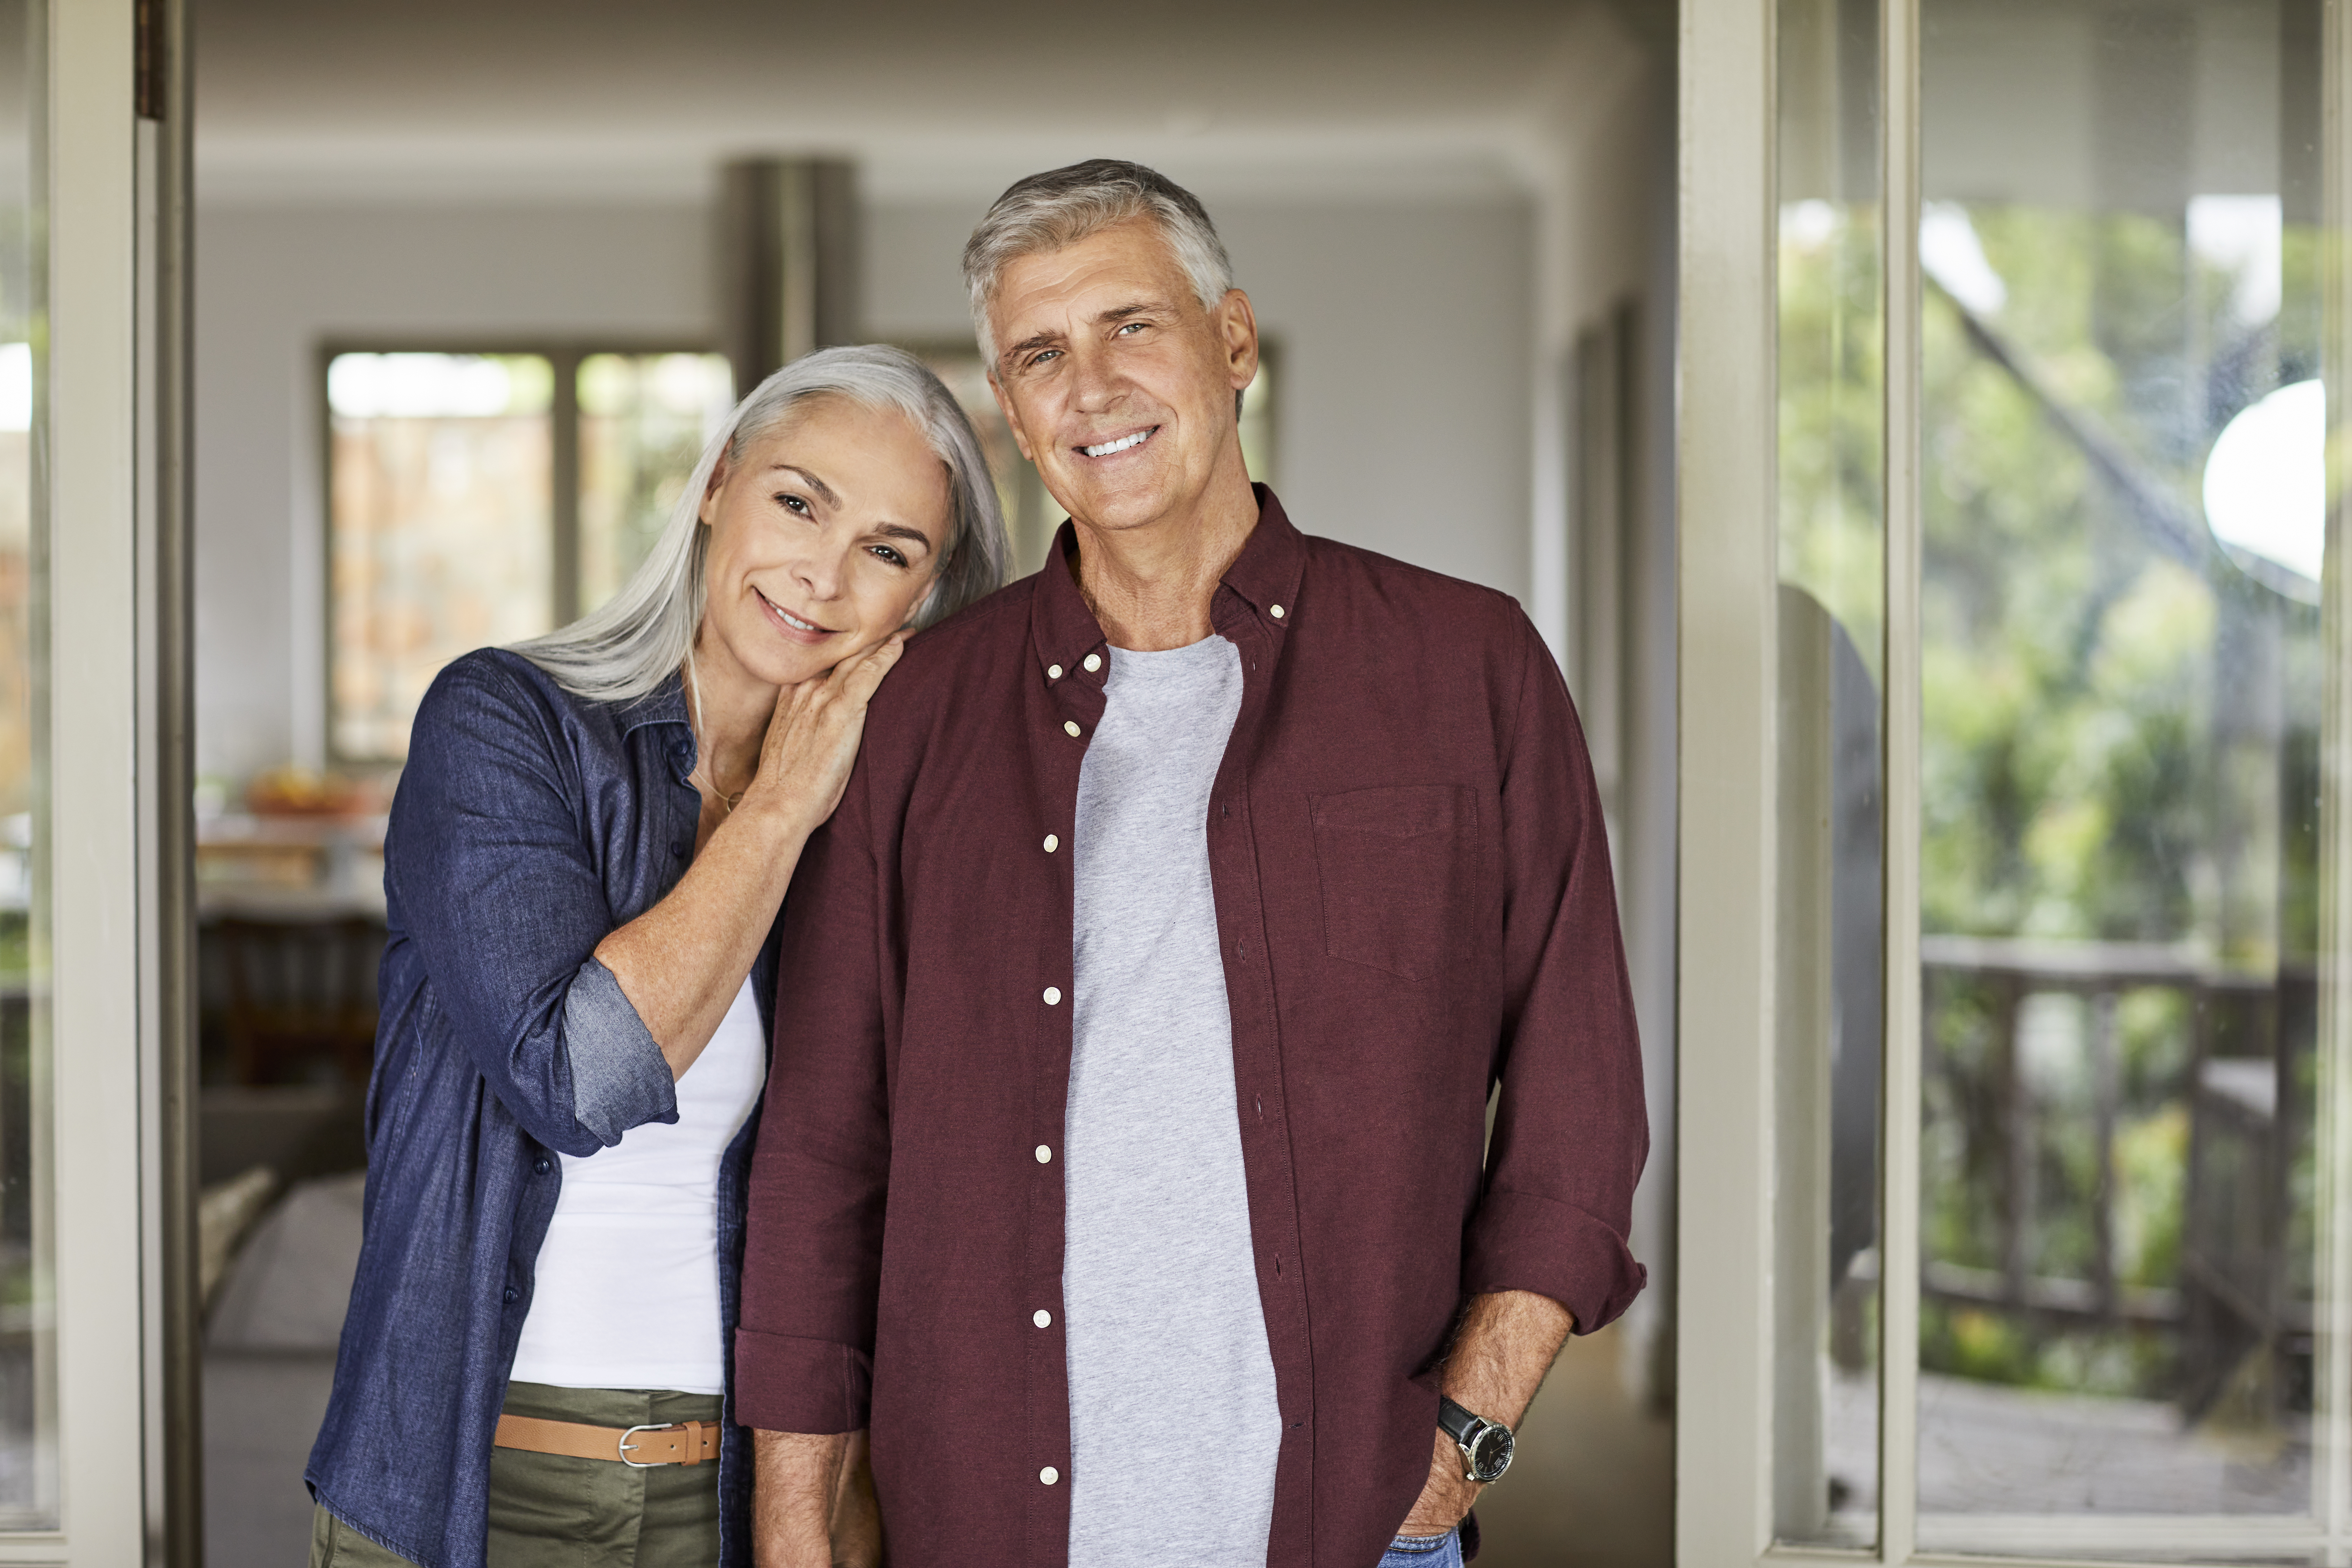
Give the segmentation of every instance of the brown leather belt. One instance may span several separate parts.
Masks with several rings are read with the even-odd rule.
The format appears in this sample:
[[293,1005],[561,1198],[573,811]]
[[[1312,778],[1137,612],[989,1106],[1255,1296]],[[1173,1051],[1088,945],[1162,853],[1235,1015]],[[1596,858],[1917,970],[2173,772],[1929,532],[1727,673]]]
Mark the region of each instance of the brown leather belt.
[[720,1428],[718,1423],[688,1422],[677,1425],[618,1428],[501,1414],[493,1438],[497,1447],[542,1454],[620,1462],[637,1468],[669,1464],[696,1465],[718,1456]]

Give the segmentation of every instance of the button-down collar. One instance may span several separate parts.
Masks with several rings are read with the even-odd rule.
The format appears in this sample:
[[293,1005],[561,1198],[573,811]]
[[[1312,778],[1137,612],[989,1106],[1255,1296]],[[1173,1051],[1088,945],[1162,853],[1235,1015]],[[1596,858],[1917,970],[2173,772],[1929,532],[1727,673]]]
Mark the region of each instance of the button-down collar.
[[[1246,625],[1276,635],[1275,645],[1295,614],[1306,554],[1304,542],[1272,493],[1264,485],[1255,486],[1260,514],[1238,556],[1226,570],[1211,612],[1214,631],[1234,640]],[[1085,681],[1098,690],[1108,678],[1108,659],[1088,660],[1109,647],[1103,629],[1080,592],[1076,579],[1077,539],[1074,524],[1065,521],[1050,547],[1032,620],[1034,654],[1039,670],[1051,681]],[[1276,605],[1283,607],[1279,616],[1269,613]]]

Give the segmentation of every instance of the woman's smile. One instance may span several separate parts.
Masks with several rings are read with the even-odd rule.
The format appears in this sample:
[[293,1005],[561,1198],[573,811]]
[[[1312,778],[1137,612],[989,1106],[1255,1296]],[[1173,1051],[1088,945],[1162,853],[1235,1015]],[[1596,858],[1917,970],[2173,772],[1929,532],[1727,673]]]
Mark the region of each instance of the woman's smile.
[[814,646],[838,633],[836,629],[823,626],[786,611],[755,585],[751,590],[780,633],[796,642]]

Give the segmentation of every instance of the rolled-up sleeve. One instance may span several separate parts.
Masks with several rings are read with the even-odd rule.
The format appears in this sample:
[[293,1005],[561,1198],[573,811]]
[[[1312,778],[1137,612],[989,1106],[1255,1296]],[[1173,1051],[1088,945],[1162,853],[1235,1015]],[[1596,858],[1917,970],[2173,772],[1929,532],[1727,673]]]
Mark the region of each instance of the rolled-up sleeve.
[[867,831],[867,769],[862,759],[832,820],[809,839],[786,900],[772,1054],[749,1194],[734,1397],[738,1422],[756,1429],[806,1434],[853,1432],[866,1426],[890,1150],[883,979],[898,969]]
[[386,844],[386,882],[397,891],[404,935],[421,950],[436,1000],[493,1092],[536,1141],[566,1153],[585,1156],[644,1122],[677,1121],[675,1082],[661,1051],[611,973],[592,954],[617,922],[581,832],[580,783],[568,779],[549,712],[497,665],[478,656],[457,661],[437,679],[420,708]]
[[1591,1332],[1623,1312],[1646,1279],[1627,1245],[1633,1195],[1648,1152],[1648,1126],[1637,1029],[1622,951],[1604,823],[1587,752],[1566,687],[1549,651],[1521,619],[1521,670],[1516,716],[1507,735],[1503,780],[1506,1000],[1501,1082],[1484,1192],[1465,1240],[1463,1288],[1469,1294],[1523,1289],[1552,1298],[1573,1313],[1577,1332]]

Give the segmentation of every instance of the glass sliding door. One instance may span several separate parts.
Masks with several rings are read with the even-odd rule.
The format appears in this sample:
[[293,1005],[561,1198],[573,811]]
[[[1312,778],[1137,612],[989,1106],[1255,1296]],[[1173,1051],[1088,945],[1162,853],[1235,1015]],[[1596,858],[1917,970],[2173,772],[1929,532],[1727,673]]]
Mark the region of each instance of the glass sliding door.
[[1683,37],[1681,1255],[1677,1539],[1684,1562],[2352,1563],[2352,581],[2344,574],[2347,342],[2352,341],[2352,8],[2318,0],[1685,0]]
[[2107,1550],[2102,1517],[2307,1515],[2312,1511],[2316,1221],[2315,1178],[2326,404],[2321,353],[2318,6],[2314,0],[2129,0],[2095,4],[1926,0],[1921,12],[1922,836],[1923,1079],[1918,1478],[1922,1546],[2069,1552]]

